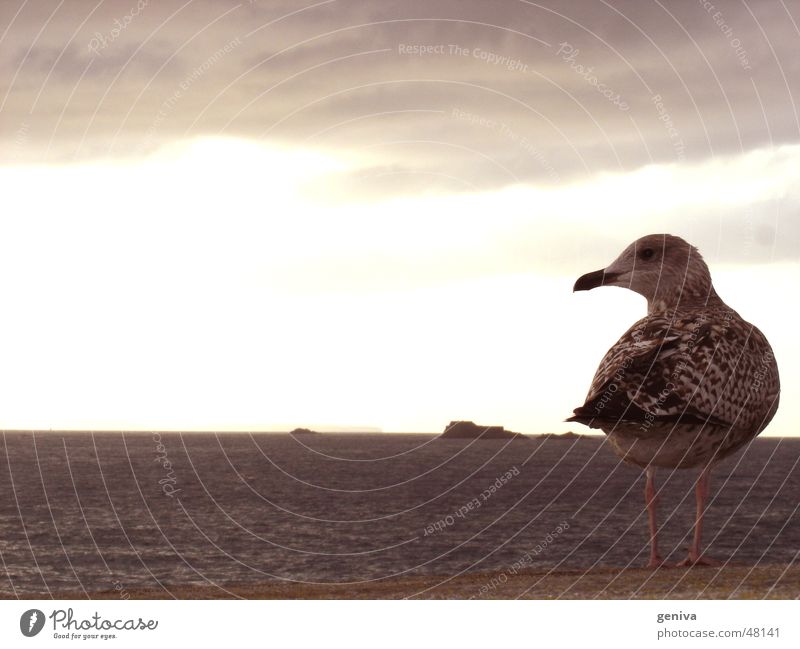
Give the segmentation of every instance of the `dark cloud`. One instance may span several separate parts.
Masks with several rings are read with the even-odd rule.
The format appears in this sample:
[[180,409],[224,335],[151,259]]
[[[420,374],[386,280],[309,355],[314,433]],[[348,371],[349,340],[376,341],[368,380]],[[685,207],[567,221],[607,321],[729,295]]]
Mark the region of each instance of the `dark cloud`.
[[[525,181],[548,183],[604,171],[629,170],[651,162],[690,161],[798,140],[797,98],[792,94],[800,85],[800,61],[795,54],[800,41],[787,7],[780,3],[715,2],[709,11],[699,2],[464,2],[203,2],[151,1],[134,16],[135,0],[66,3],[51,16],[53,6],[26,6],[8,31],[4,47],[13,53],[0,66],[6,98],[1,129],[5,163],[47,155],[56,159],[100,154],[129,155],[185,135],[228,134],[351,151],[380,146],[387,157],[376,164],[390,166],[408,179],[396,185],[484,188]],[[0,21],[8,26],[17,8],[3,4]]]

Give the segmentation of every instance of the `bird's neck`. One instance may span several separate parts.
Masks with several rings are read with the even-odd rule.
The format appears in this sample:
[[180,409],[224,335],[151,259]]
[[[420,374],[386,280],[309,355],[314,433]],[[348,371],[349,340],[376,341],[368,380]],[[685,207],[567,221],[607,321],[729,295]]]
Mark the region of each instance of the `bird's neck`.
[[667,290],[657,292],[654,296],[648,298],[648,315],[653,315],[675,310],[681,310],[702,308],[725,307],[724,303],[714,289],[710,282],[706,285],[691,287],[686,284]]

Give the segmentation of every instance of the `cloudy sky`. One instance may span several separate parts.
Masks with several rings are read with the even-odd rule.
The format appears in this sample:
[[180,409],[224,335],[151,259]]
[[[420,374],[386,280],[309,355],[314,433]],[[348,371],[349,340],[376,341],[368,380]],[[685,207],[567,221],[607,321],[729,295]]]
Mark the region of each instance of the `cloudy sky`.
[[781,371],[784,402],[768,432],[795,435],[800,411],[789,399],[800,379],[795,300],[800,269],[800,58],[800,9],[778,1],[386,1],[12,0],[0,4],[0,183],[5,204],[0,214],[0,376],[2,428],[174,428],[268,430],[292,426],[373,427],[389,431],[439,431],[450,419],[468,419],[527,432],[568,431],[563,419],[582,402],[597,363],[607,348],[646,310],[643,298],[618,288],[571,294],[575,277],[606,265],[633,239],[652,232],[672,232],[697,245],[709,263],[719,294],[771,339]]

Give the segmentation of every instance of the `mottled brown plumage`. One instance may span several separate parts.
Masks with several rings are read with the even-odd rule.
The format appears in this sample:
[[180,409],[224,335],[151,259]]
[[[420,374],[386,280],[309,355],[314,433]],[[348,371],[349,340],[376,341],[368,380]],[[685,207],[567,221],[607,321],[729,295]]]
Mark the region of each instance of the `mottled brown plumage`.
[[[613,448],[626,461],[648,468],[648,508],[653,507],[651,533],[655,544],[654,467],[682,468],[702,467],[697,493],[706,488],[712,464],[741,448],[764,429],[777,411],[780,389],[778,371],[773,351],[763,334],[722,301],[715,292],[708,268],[697,250],[679,237],[664,234],[645,236],[629,246],[608,268],[585,275],[576,282],[575,290],[585,290],[604,285],[624,286],[641,294],[648,299],[648,315],[633,325],[607,353],[600,363],[583,406],[576,409],[570,420],[605,431]],[[699,508],[695,542],[688,563],[700,562],[699,541],[702,513]],[[650,559],[653,565],[661,563],[655,546]]]

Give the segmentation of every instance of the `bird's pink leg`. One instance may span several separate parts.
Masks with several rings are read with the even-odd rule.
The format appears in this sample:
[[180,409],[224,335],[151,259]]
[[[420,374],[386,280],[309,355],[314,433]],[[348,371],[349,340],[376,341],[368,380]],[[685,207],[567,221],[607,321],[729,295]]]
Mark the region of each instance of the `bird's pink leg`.
[[707,465],[701,472],[698,478],[695,489],[696,503],[696,520],[694,530],[693,540],[689,550],[689,554],[687,558],[678,564],[678,566],[685,567],[696,565],[717,566],[723,565],[718,561],[707,557],[703,557],[701,553],[701,545],[703,521],[703,517],[709,492],[710,481],[711,465]]
[[648,567],[653,568],[659,567],[663,565],[663,558],[659,555],[657,537],[657,517],[658,497],[657,490],[655,486],[655,467],[648,466],[646,470],[645,500],[648,513],[648,523],[650,535],[650,557]]

